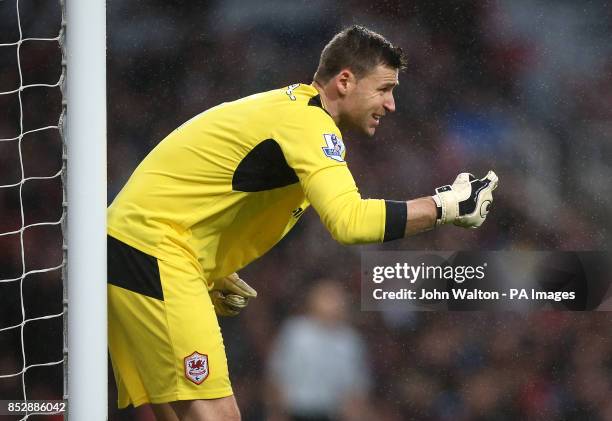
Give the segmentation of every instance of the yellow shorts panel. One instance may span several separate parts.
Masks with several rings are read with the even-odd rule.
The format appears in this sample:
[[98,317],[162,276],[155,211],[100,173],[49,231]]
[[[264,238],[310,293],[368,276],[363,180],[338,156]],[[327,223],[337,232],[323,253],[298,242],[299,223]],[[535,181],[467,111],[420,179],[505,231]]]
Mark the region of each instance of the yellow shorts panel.
[[[204,281],[198,271],[189,262],[176,262],[156,260],[163,297],[156,298],[128,289],[132,285],[124,280],[129,276],[142,277],[142,272],[132,270],[133,262],[123,265],[125,254],[115,252],[111,263],[111,249],[109,242],[109,274],[108,297],[109,348],[118,391],[118,406],[122,408],[130,404],[136,406],[146,403],[161,403],[181,400],[221,398],[232,395],[225,350],[219,325]],[[113,282],[111,277],[121,278],[121,282]],[[116,270],[110,270],[112,264]]]

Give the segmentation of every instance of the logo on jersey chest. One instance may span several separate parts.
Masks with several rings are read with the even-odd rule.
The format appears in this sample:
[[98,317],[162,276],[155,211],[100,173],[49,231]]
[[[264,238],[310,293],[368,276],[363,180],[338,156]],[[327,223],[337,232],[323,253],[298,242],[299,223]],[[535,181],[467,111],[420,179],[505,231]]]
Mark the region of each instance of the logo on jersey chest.
[[322,149],[324,153],[327,157],[339,162],[344,162],[343,156],[345,149],[344,142],[334,134],[323,134],[326,144]]
[[185,375],[189,380],[198,385],[200,384],[208,377],[209,373],[208,356],[205,354],[201,354],[195,351],[188,356],[184,358]]

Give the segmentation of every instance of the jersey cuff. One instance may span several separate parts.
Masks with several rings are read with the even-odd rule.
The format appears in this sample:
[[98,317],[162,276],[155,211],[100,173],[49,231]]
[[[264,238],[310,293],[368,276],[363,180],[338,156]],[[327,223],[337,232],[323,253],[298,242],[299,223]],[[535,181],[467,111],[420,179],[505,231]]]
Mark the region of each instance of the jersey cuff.
[[385,200],[386,215],[385,218],[385,225],[384,242],[399,239],[404,237],[407,220],[407,206],[405,201],[395,201]]

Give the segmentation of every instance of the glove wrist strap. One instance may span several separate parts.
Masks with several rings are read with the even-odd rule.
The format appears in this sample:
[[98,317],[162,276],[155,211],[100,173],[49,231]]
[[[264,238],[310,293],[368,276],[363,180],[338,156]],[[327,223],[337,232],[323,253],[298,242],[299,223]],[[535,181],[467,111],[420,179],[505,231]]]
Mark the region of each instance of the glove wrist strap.
[[436,207],[436,216],[435,227],[437,227],[443,224],[444,222],[443,223],[444,210],[442,202],[439,196],[437,194],[432,196],[433,201],[434,200]]
[[438,217],[436,221],[436,227],[443,224],[454,223],[459,214],[457,200],[454,192],[451,186],[447,185],[435,189],[436,193],[433,197],[437,207],[439,208],[438,213]]

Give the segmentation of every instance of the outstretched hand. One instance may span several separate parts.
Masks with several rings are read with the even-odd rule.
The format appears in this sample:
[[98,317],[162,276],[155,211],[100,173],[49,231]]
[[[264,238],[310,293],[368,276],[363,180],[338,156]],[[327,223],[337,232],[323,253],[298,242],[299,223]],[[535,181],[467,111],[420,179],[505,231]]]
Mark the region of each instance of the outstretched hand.
[[477,228],[482,225],[489,211],[493,200],[492,193],[496,188],[498,184],[498,177],[493,171],[489,171],[485,177],[477,180],[471,173],[462,173],[458,175],[453,184],[440,187],[436,189],[436,194],[432,197],[436,203],[438,215],[436,222],[436,226],[451,223],[458,226],[469,228]]

